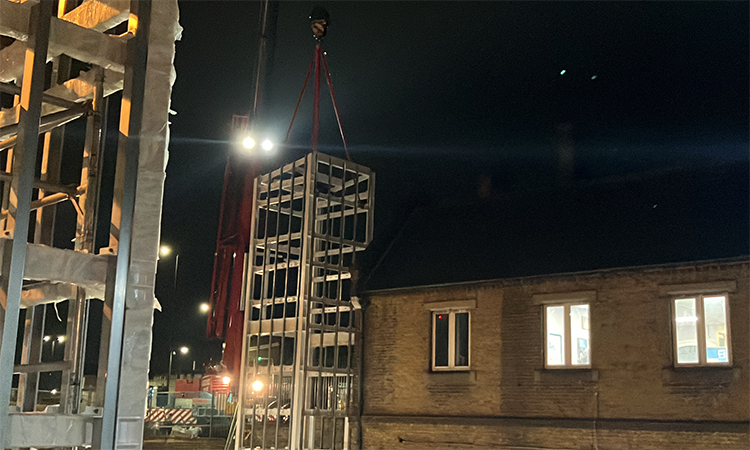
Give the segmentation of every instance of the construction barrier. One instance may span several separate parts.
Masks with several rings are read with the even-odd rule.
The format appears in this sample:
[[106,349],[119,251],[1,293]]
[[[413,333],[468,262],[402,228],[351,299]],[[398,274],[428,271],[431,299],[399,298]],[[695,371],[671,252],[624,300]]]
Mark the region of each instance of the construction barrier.
[[193,417],[193,413],[191,409],[178,409],[156,408],[150,408],[147,413],[145,419],[146,422],[170,422],[173,424],[184,424],[188,425],[197,424],[197,419]]

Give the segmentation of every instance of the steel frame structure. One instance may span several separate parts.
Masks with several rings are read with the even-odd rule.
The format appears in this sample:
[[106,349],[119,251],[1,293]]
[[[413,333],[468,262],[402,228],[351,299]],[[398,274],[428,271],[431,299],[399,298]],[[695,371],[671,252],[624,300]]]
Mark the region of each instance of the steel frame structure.
[[314,151],[303,158],[256,178],[252,228],[243,292],[245,314],[243,347],[235,448],[348,449],[357,446],[361,308],[353,292],[356,285],[355,253],[366,248],[372,237],[375,174],[365,167]]
[[[166,126],[172,80],[163,73],[171,73],[175,39],[179,33],[176,0],[153,2],[149,0],[40,0],[18,1],[0,0],[0,34],[15,40],[0,50],[0,61],[16,62],[0,69],[0,91],[15,96],[14,107],[0,111],[0,151],[4,151],[5,172],[1,172],[0,269],[0,398],[10,401],[14,376],[19,384],[14,407],[0,407],[0,448],[54,447],[58,448],[141,449],[154,304],[153,290],[157,257],[168,130]],[[98,249],[95,240],[97,223],[103,223],[99,212],[101,176],[106,135],[107,96],[121,90],[122,94],[109,245]],[[104,301],[95,399],[88,405],[80,400],[89,321],[88,306],[95,299]],[[43,363],[41,356],[46,305],[69,299],[64,360]],[[64,124],[84,116],[86,131],[78,184],[71,186],[59,183],[64,160]],[[74,249],[54,248],[55,227],[66,226],[55,219],[57,205],[69,200],[77,212]],[[37,414],[40,373],[62,372],[60,404]],[[25,309],[21,363],[14,365],[21,309]],[[72,58],[92,66],[76,78],[71,77]],[[121,35],[112,34],[115,27],[127,21],[127,32]],[[19,65],[13,55],[23,55]],[[157,49],[156,55],[150,56],[149,49]]]

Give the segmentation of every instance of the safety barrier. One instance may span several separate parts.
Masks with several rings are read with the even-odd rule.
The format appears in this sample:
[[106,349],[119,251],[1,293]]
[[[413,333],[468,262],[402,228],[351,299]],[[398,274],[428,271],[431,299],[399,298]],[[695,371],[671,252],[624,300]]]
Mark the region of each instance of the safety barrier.
[[156,408],[150,408],[147,413],[145,419],[146,422],[170,422],[173,424],[184,424],[188,425],[197,424],[197,419],[193,417],[193,413],[191,409],[178,409]]

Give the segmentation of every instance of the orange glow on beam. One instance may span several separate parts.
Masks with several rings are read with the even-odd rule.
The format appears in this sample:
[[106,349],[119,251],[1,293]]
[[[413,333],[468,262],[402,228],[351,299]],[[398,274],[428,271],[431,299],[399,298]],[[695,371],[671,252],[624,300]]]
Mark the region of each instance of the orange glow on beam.
[[128,33],[135,34],[138,27],[138,18],[135,14],[131,13],[130,13],[128,21]]
[[31,83],[34,61],[34,50],[27,48],[25,56],[24,67],[24,71],[22,88],[21,99],[21,107],[27,111],[29,110],[30,95]]
[[65,15],[66,11],[66,4],[67,0],[59,0],[58,7],[57,18],[61,18]]

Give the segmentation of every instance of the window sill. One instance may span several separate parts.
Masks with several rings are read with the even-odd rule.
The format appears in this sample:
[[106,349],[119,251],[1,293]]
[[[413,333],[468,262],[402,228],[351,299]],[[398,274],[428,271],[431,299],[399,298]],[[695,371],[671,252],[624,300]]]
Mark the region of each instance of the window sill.
[[586,382],[597,382],[599,379],[599,370],[590,368],[560,368],[550,369],[546,368],[544,369],[536,369],[534,375],[535,382],[546,384],[564,384]]
[[662,369],[662,380],[664,385],[712,386],[724,384],[728,384],[735,380],[739,379],[741,375],[741,368],[734,366],[670,366]]
[[433,371],[428,372],[430,384],[443,384],[447,385],[468,384],[474,384],[477,377],[476,372],[469,369],[465,369],[461,370],[455,370]]

